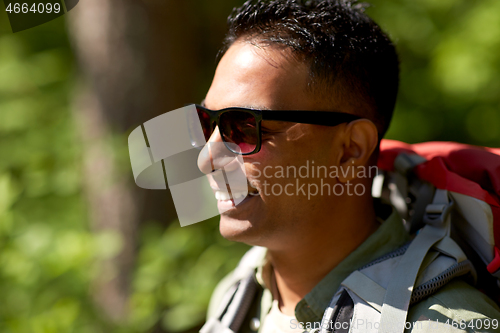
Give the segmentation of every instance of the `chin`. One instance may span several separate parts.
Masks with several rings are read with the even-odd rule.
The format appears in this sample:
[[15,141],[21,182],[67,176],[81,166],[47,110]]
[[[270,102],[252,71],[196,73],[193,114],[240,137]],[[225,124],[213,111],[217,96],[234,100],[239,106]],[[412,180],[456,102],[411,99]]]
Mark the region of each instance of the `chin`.
[[262,237],[257,230],[256,226],[253,225],[251,221],[245,220],[239,220],[228,216],[223,214],[220,220],[219,229],[222,236],[226,239],[231,241],[244,243],[253,246],[264,246],[262,241]]
[[222,236],[228,240],[233,241],[241,242],[244,237],[250,233],[250,229],[252,229],[251,223],[246,220],[241,220],[229,217],[225,214],[222,214],[220,220],[219,229]]

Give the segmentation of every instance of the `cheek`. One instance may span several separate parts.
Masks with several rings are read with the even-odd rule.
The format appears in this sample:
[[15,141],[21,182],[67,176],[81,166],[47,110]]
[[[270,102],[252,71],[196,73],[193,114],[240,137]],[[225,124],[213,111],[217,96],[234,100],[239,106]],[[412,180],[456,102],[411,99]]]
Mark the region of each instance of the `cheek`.
[[261,151],[257,154],[251,155],[251,158],[245,158],[245,164],[247,177],[250,182],[255,181],[258,183],[263,184],[264,182],[271,183],[277,182],[274,178],[275,167],[284,163],[283,159],[275,153],[271,152],[268,148],[263,146]]
[[313,135],[304,131],[288,131],[287,135],[272,141],[263,142],[261,149],[258,153],[243,157],[246,165],[247,176],[256,180],[265,178],[270,182],[284,182],[282,177],[275,179],[268,179],[271,177],[264,177],[264,171],[268,174],[273,174],[278,170],[277,167],[285,169],[288,167],[293,167],[297,168],[313,161],[320,162],[324,155],[320,153],[318,145],[324,144],[324,141],[318,140],[317,135]]
[[[305,163],[303,160],[307,157],[305,153],[299,154],[299,150],[310,152],[309,147],[304,147],[296,142],[284,142],[277,145],[263,144],[261,149],[257,154],[251,155],[252,156],[244,161],[254,165],[258,171],[262,176],[266,168],[268,174],[274,174],[278,168],[285,168],[289,166],[296,166]],[[273,181],[279,181],[279,178]]]

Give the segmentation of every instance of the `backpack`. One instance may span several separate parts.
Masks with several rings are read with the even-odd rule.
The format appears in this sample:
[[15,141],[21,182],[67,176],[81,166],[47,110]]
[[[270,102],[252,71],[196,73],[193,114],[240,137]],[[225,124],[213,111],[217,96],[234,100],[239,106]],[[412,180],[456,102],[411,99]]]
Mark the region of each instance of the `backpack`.
[[498,288],[500,281],[500,149],[480,147],[451,142],[433,142],[410,144],[392,140],[382,140],[378,163],[378,167],[382,172],[375,177],[372,192],[373,197],[381,197],[389,201],[398,211],[411,235],[422,228],[426,222],[424,216],[431,217],[436,214],[437,206],[430,206],[437,190],[445,191],[454,206],[451,211],[451,238],[458,243],[468,257],[473,263],[485,292],[498,303],[500,302]]
[[[332,332],[332,323],[345,324],[348,319],[339,317],[339,313],[349,313],[352,318],[364,318],[380,325],[373,332],[404,332],[409,306],[431,295],[457,276],[469,275],[493,301],[500,302],[500,149],[478,147],[450,142],[434,142],[411,144],[390,140],[382,140],[378,162],[379,174],[373,179],[372,196],[390,202],[399,213],[408,232],[415,235],[412,242],[355,271],[344,280],[324,313],[320,328],[311,332]],[[254,279],[256,261],[266,250],[255,246],[242,259],[234,272],[234,285],[226,294],[214,318],[209,318],[200,333],[238,332],[257,290],[257,284]],[[354,327],[350,327],[350,332],[359,331]],[[393,276],[403,277],[392,280]]]

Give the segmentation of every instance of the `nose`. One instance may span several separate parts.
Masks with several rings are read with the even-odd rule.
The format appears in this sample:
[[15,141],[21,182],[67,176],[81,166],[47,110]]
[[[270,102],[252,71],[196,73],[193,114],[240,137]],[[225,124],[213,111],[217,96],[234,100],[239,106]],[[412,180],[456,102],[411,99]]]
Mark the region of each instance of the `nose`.
[[230,151],[225,145],[220,135],[218,127],[216,127],[210,138],[200,153],[198,157],[198,167],[203,174],[208,174],[220,169],[224,168],[237,159],[238,155]]

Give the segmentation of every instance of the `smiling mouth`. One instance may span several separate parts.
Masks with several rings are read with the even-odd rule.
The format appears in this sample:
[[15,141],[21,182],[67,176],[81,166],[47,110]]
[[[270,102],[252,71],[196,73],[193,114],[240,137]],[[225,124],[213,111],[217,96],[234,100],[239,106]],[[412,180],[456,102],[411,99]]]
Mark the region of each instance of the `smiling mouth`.
[[246,195],[246,193],[242,191],[240,192],[232,192],[232,198],[231,198],[230,194],[226,191],[222,191],[218,190],[216,191],[215,192],[215,197],[217,200],[224,201],[230,201],[228,200],[234,199],[236,200],[240,198],[244,198]]
[[246,197],[253,197],[259,195],[259,191],[253,188],[250,188],[246,191],[231,191],[232,197],[228,192],[228,191],[219,190],[215,190],[215,198],[219,201],[230,201],[234,199],[234,200],[243,199]]

